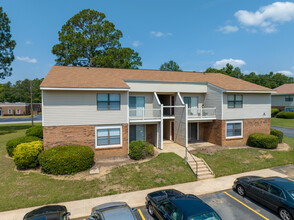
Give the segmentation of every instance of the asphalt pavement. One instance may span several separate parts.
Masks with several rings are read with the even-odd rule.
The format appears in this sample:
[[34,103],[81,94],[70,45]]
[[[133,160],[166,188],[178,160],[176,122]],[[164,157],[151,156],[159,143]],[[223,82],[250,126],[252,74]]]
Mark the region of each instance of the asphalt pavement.
[[290,128],[280,127],[275,126],[271,126],[271,128],[273,128],[279,130],[283,132],[285,137],[290,137],[294,138],[294,129]]
[[[31,117],[26,117],[28,118],[0,118],[0,124],[11,124],[24,123],[31,122]],[[37,115],[33,117],[35,123],[36,122],[41,122],[42,120],[42,114],[38,115]]]

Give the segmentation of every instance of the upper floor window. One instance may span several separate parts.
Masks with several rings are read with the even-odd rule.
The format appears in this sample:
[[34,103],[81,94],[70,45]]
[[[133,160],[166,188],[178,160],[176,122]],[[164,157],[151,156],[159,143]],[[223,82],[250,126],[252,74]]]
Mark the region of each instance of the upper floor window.
[[293,100],[293,96],[285,96],[285,101],[288,102],[292,102]]
[[97,106],[98,110],[120,110],[120,94],[118,93],[98,93],[97,98]]
[[184,103],[188,105],[188,108],[197,108],[198,106],[198,97],[184,97]]
[[236,95],[228,95],[228,108],[242,108],[243,106],[243,95],[238,95],[234,94]]

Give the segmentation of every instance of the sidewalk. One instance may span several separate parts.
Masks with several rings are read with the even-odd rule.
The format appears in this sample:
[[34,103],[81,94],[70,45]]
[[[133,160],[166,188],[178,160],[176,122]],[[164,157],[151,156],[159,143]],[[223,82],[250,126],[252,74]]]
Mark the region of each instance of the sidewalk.
[[[66,206],[69,212],[71,212],[71,218],[76,218],[90,215],[92,207],[105,203],[110,202],[114,202],[123,201],[128,203],[132,207],[137,207],[145,205],[145,198],[148,193],[159,190],[171,188],[176,189],[185,193],[198,195],[208,194],[231,189],[233,184],[234,180],[239,177],[249,175],[260,176],[265,177],[272,176],[289,177],[286,175],[278,172],[271,169],[263,169],[244,173],[221,177],[213,179],[209,179],[187,183],[143,190],[108,196],[99,197],[90,199],[78,200],[68,202],[58,203]],[[0,220],[13,220],[22,219],[25,214],[30,211],[38,207],[30,207],[32,208],[27,208],[2,212],[0,212]]]

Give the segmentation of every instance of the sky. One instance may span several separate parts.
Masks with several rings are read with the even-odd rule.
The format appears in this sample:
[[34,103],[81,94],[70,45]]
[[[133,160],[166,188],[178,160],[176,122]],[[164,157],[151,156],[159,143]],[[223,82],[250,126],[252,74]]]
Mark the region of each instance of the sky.
[[66,21],[83,9],[92,9],[105,13],[106,19],[114,23],[117,29],[121,30],[123,34],[121,41],[123,47],[130,47],[139,53],[143,64],[139,69],[158,69],[162,63],[172,60],[178,63],[183,71],[204,71],[209,67],[222,68],[226,63],[230,63],[236,67],[240,67],[242,72],[247,74],[253,71],[259,74],[266,74],[270,72],[282,72],[294,78],[294,1],[246,0],[184,0],[180,1],[170,0],[150,0],[146,1],[130,0],[39,0],[0,0],[0,5],[11,21],[11,35],[17,44],[14,50],[15,59],[12,65],[13,69],[12,76],[0,81],[1,84],[9,81],[13,82],[27,78],[31,79],[44,77],[55,63],[55,56],[51,52],[52,46],[58,43],[58,33]]

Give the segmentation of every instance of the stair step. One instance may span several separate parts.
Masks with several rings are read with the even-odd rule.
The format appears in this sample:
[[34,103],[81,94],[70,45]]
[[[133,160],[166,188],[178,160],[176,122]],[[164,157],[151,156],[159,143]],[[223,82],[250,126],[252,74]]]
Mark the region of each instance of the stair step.
[[[204,164],[198,164],[198,168],[203,168],[203,167],[207,168],[208,167]],[[193,164],[188,164],[192,167],[195,167],[196,169],[196,164],[195,163]]]

